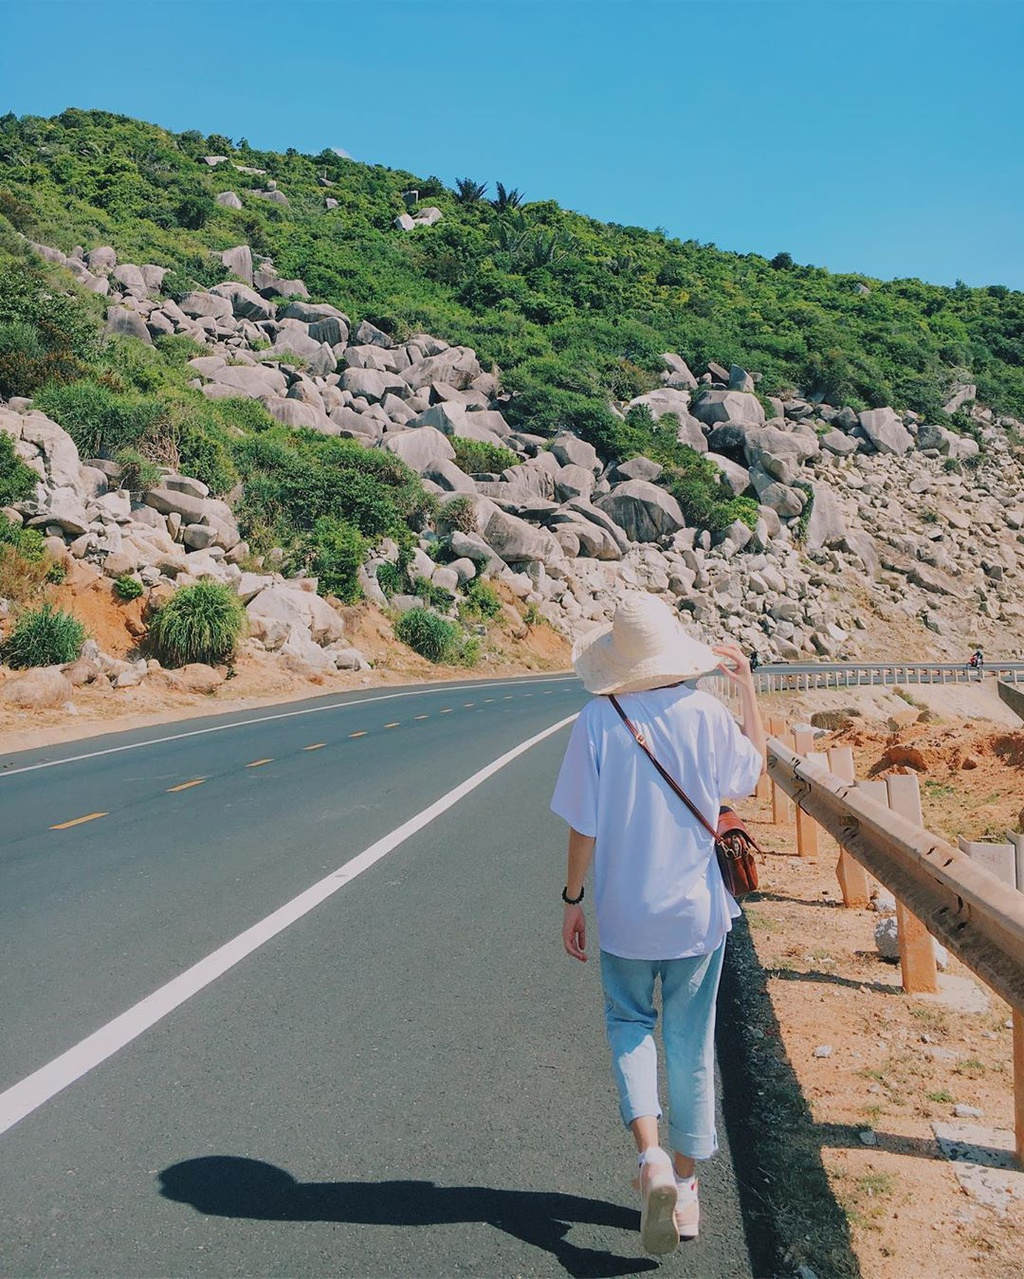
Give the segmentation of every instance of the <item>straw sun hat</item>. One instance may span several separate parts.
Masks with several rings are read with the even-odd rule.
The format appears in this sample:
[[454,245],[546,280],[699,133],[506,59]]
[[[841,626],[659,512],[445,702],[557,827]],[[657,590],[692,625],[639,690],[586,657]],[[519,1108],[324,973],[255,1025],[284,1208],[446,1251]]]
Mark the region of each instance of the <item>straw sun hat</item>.
[[648,594],[632,593],[619,605],[612,623],[596,629],[578,641],[573,650],[573,666],[588,691],[595,694],[624,693],[648,690],[695,678],[718,667],[721,659],[706,644],[689,636],[670,607],[663,600]]

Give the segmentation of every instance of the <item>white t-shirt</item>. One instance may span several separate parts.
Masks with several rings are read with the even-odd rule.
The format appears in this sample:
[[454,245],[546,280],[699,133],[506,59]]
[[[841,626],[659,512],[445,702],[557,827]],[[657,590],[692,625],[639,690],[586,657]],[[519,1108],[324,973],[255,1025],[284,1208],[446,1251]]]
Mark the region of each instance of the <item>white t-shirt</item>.
[[[659,775],[605,696],[587,703],[573,727],[550,808],[582,835],[596,837],[594,864],[594,898],[601,948],[622,958],[667,959],[710,953],[720,944],[740,910],[725,887],[713,852],[713,839]],[[655,757],[714,827],[722,798],[749,795],[756,786],[763,760],[721,701],[688,685],[622,695],[618,703],[644,736]]]

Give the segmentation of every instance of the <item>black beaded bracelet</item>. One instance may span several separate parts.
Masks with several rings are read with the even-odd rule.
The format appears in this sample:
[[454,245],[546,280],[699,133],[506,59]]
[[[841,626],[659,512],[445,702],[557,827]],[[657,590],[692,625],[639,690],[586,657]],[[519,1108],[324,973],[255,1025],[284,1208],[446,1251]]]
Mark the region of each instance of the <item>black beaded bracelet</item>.
[[580,894],[574,898],[568,897],[568,889],[567,884],[563,889],[561,894],[563,902],[569,905],[577,905],[584,899],[585,893],[585,886],[581,886]]

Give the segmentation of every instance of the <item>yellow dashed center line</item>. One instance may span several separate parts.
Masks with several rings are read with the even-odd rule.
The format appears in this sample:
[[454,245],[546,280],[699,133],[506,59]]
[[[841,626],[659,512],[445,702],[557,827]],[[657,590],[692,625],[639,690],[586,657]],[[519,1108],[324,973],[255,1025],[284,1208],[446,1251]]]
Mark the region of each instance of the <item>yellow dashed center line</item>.
[[49,829],[56,830],[61,830],[76,826],[83,823],[107,816],[107,812],[97,812],[59,824],[54,825]]
[[206,778],[201,779],[195,779],[179,785],[169,788],[166,793],[174,793],[182,791],[204,784]]
[[350,739],[354,738],[358,738],[367,735],[367,730],[363,730],[355,732],[348,735]]
[[470,703],[465,703],[463,704],[464,708],[470,708],[474,707],[475,703],[469,702]]
[[491,703],[496,699],[492,698],[487,698],[483,700],[485,704]]
[[438,713],[444,714],[448,713],[452,713],[452,708],[444,708]]
[[514,696],[515,695],[505,695],[503,699],[504,700],[513,700]]
[[326,743],[317,743],[304,747],[302,751],[314,751],[322,748],[326,746]]
[[254,768],[273,762],[273,758],[268,758],[262,759],[250,763],[245,766],[248,768]]
[[414,717],[417,721],[426,719],[430,717],[426,714],[420,715]]
[[400,722],[392,722],[382,726],[386,729],[394,728],[400,726]]

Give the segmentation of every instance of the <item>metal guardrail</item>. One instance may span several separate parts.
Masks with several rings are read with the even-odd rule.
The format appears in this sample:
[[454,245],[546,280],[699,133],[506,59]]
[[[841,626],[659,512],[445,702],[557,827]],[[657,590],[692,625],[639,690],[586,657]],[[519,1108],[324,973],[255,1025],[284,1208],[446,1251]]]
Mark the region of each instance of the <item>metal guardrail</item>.
[[755,685],[759,694],[802,689],[855,687],[867,685],[960,684],[976,682],[990,674],[1009,684],[1024,685],[1024,662],[986,664],[981,672],[962,663],[869,663],[823,664],[819,670],[807,663],[788,668],[783,665],[769,665],[754,671]]
[[821,765],[794,753],[775,736],[768,739],[768,773],[772,782],[794,801],[800,811],[830,833],[847,853],[882,883],[917,920],[1013,1008],[1015,1142],[1018,1162],[1024,1165],[1024,893],[1011,890],[945,840],[869,797],[853,782],[843,781]]
[[929,931],[1010,1004],[1024,1013],[1024,893],[1015,893],[949,843],[866,796],[854,783],[844,782],[823,767],[792,752],[774,736],[768,742],[768,772],[772,780],[923,922]]

